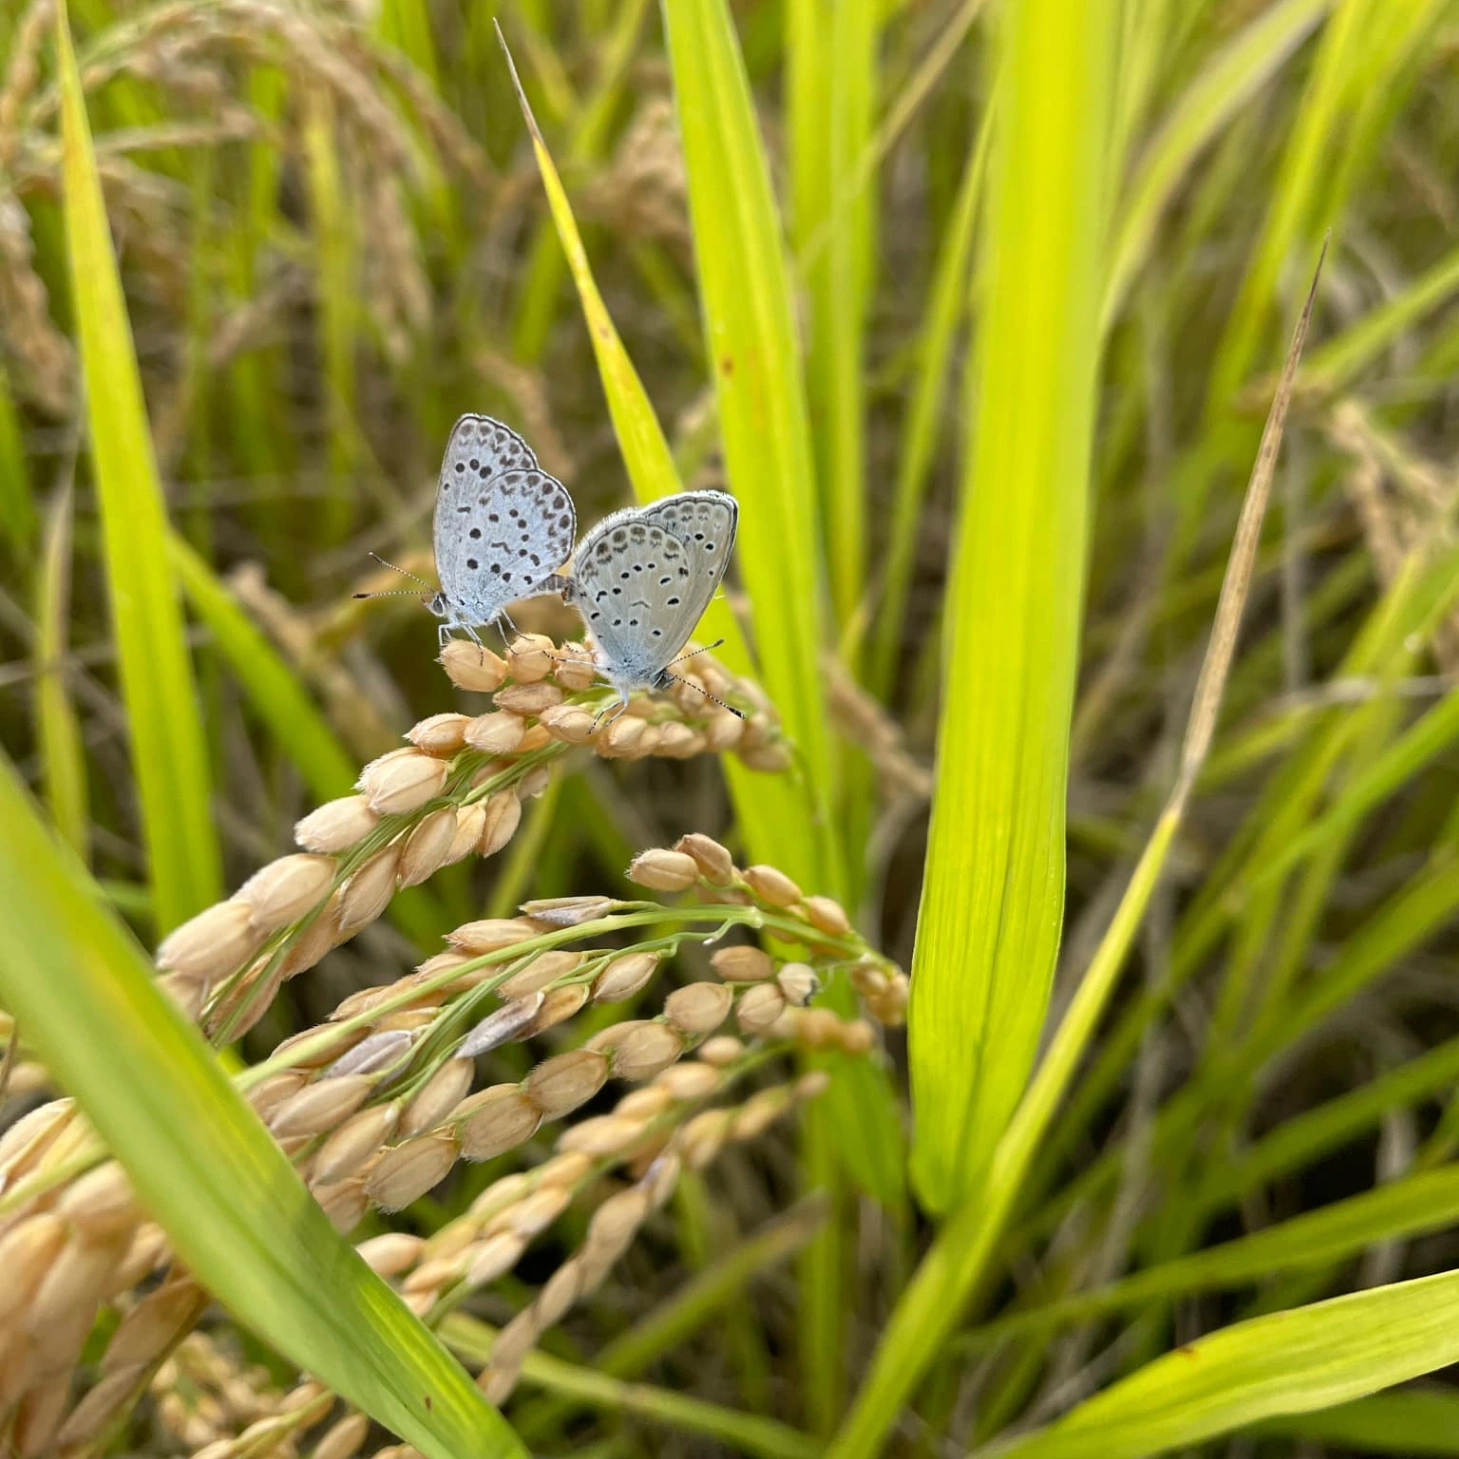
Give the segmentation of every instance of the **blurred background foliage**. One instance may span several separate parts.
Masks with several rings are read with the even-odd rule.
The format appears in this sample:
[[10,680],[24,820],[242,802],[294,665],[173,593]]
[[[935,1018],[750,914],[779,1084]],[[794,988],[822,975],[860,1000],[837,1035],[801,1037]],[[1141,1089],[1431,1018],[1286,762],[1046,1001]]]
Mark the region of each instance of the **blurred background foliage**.
[[[918,1453],[1050,1419],[1172,1345],[1220,1324],[1455,1266],[1452,1196],[1415,1183],[1448,1166],[1459,1130],[1454,914],[1459,911],[1455,577],[1459,345],[1459,11],[1443,0],[1128,0],[1114,8],[1085,226],[1100,248],[1087,282],[1093,435],[1079,638],[1010,662],[1003,687],[1078,674],[1067,765],[1067,887],[1055,1011],[1096,949],[1169,784],[1238,509],[1287,337],[1324,235],[1333,238],[1227,701],[1214,746],[1118,996],[984,1273],[978,1299],[1005,1329],[966,1332],[937,1356],[899,1443]],[[581,307],[486,5],[395,0],[357,6],[285,0],[72,0],[71,22],[169,523],[146,519],[147,482],[99,483],[85,445],[85,387],[61,196],[61,109],[49,3],[0,2],[0,737],[57,827],[147,945],[289,845],[292,823],[443,701],[431,622],[408,598],[359,605],[352,591],[396,586],[369,551],[427,575],[435,470],[451,422],[468,409],[510,421],[574,493],[583,523],[630,500],[630,485]],[[979,622],[945,622],[945,590],[987,391],[1029,394],[1029,378],[966,367],[989,304],[978,239],[990,186],[1006,199],[1017,156],[990,144],[990,119],[1020,99],[994,88],[993,0],[740,0],[729,6],[780,211],[799,352],[791,376],[761,376],[810,445],[795,509],[810,538],[750,528],[731,597],[794,727],[820,816],[804,861],[890,955],[911,966],[940,702],[980,679]],[[515,0],[498,11],[604,300],[688,485],[739,490],[714,322],[757,227],[696,173],[718,126],[712,67],[685,91],[701,6],[636,0]],[[662,1358],[661,1379],[832,1434],[925,1239],[901,1173],[902,1105],[886,1080],[861,1091],[890,1155],[876,1171],[826,1153],[855,1142],[851,1114],[738,1174],[725,1210],[682,1208],[679,1260],[758,1222],[801,1182],[833,1193],[799,1282],[774,1274],[697,1353]],[[507,914],[522,898],[618,888],[632,852],[691,830],[746,837],[714,766],[651,764],[617,774],[594,761],[557,783],[492,871],[445,871],[281,999],[253,1036],[259,1054],[472,916]],[[1308,1452],[1453,1453],[1454,1408],[1430,1392],[1378,1419],[1361,1405],[1312,1419]],[[1215,1257],[1214,1248],[1388,1186],[1412,1194],[1333,1241]],[[974,1139],[991,1149],[1026,1078],[1044,1006],[1034,966],[1026,1018]],[[981,602],[1030,591],[1017,556],[985,543]],[[162,675],[145,714],[127,689],[127,658]],[[976,988],[1018,1002],[1017,970],[987,965]],[[188,656],[147,638],[181,603]],[[931,1073],[933,1099],[968,1100],[966,1068]],[[573,615],[538,601],[522,624],[571,633]],[[171,603],[129,629],[117,605],[149,593]],[[778,285],[756,263],[744,275],[746,316]],[[896,1416],[885,1409],[842,1432],[850,1454]],[[932,1209],[969,1193],[924,1170]],[[663,1292],[621,1286],[619,1323]],[[1238,1442],[1282,1454],[1297,1440],[1269,1431]],[[1054,514],[1047,551],[1080,546]],[[1121,1296],[1117,1277],[1162,1272]],[[1036,89],[1036,61],[1008,81]]]

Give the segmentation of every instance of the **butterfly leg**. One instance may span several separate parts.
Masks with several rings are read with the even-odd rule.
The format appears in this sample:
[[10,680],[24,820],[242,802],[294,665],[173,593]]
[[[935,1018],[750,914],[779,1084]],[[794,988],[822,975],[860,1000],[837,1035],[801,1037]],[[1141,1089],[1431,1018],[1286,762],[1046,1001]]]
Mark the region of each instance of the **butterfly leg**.
[[604,707],[594,719],[593,732],[596,732],[605,715],[609,716],[608,723],[613,723],[628,707],[630,700],[625,690],[619,689],[619,700],[615,703]]
[[506,627],[503,633],[505,639],[509,630],[512,640],[523,635],[507,610],[504,608],[499,610],[498,617],[500,621],[499,626],[504,623]]
[[485,663],[485,647],[475,627],[471,624],[463,621],[459,625],[470,639],[476,646],[482,663]]

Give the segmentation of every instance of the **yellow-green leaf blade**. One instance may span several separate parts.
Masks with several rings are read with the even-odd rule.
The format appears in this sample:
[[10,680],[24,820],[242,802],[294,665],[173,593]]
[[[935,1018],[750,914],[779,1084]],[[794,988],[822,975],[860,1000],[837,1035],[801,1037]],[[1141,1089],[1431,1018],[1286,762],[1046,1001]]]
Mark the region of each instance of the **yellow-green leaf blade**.
[[979,1451],[1028,1459],[1139,1459],[1188,1445],[1271,1416],[1321,1410],[1443,1367],[1459,1358],[1459,1272],[1446,1274],[1390,1285],[1235,1324],[1166,1355],[1077,1407],[1058,1422],[1019,1441]]
[[[551,214],[582,308],[619,447],[636,496],[644,503],[684,489],[655,410],[599,292],[568,198],[551,155],[541,135],[508,52],[508,58]],[[763,858],[805,840],[803,809],[794,797],[763,794],[765,780],[730,758],[724,762],[736,813],[747,842]],[[736,673],[754,672],[744,634],[722,595],[712,602],[698,631],[707,642],[722,638],[721,657]]]
[[[1063,908],[1065,795],[1069,723],[1077,661],[1103,251],[1107,136],[1115,40],[1112,10],[1051,0],[1027,0],[1007,6],[1000,28],[999,102],[990,162],[988,217],[975,287],[981,322],[968,398],[976,417],[948,591],[945,690],[939,730],[938,775],[914,958],[910,1028],[911,1067],[917,1123],[912,1169],[926,1204],[939,1211],[971,1193],[1025,1085],[1047,1001]],[[1058,32],[1060,45],[1043,46],[1037,37]]]
[[979,124],[978,135],[966,163],[939,252],[923,320],[916,376],[905,414],[879,598],[877,602],[868,675],[871,687],[885,700],[893,689],[898,657],[903,647],[903,629],[925,499],[944,418],[944,406],[957,327],[967,312],[967,283],[991,134],[991,105]]
[[224,1075],[200,1035],[156,987],[144,956],[40,822],[8,760],[0,759],[0,923],[7,931],[0,967],[0,997],[64,1088],[75,1096],[189,1266],[232,1312],[292,1360],[434,1459],[524,1453],[514,1436],[446,1351],[337,1233],[266,1130]]
[[159,930],[166,931],[217,898],[221,885],[220,859],[212,815],[203,729],[181,613],[166,552],[167,518],[150,435],[138,368],[63,2],[58,8],[56,30],[61,89],[65,227],[87,408],[90,450],[101,511],[106,575],[142,825]]

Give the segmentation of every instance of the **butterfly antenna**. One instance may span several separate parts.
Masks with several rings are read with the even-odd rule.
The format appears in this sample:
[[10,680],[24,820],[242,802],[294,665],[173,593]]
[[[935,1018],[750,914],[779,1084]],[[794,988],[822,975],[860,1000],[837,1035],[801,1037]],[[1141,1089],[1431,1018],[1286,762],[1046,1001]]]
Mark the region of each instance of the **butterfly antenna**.
[[[665,677],[674,683],[683,684],[698,692],[704,697],[742,720],[746,718],[745,714],[740,710],[714,695],[694,681],[683,677],[670,674],[665,670]],[[700,650],[696,652],[703,652],[708,650]]]
[[[435,592],[426,579],[388,562],[377,552],[372,552],[371,556],[384,568],[390,568],[391,572],[399,572],[402,578],[410,578],[412,582],[417,582],[428,592]],[[392,588],[385,592],[356,592],[355,598],[401,598],[410,593],[410,597],[416,597],[416,588]]]
[[714,650],[722,646],[725,641],[723,637],[710,644],[679,655],[665,667],[670,668],[685,660]]

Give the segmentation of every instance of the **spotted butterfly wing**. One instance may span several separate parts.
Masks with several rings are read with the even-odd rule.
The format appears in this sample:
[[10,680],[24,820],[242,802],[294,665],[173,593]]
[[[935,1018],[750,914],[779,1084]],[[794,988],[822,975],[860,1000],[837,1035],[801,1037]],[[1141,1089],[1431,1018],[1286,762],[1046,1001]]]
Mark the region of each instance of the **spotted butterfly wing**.
[[738,510],[734,497],[715,491],[682,493],[644,507],[612,514],[585,536],[574,557],[573,594],[601,651],[604,676],[621,688],[659,685],[670,662],[680,653],[721,583],[735,539]]
[[470,628],[492,622],[511,601],[554,590],[550,577],[571,556],[576,516],[567,489],[538,466],[534,454],[518,434],[487,416],[465,415],[457,421],[447,445],[439,478],[434,520],[434,549],[441,590],[438,609],[447,625]]
[[733,496],[713,489],[679,493],[663,498],[639,510],[644,519],[665,527],[687,545],[700,573],[714,574],[705,606],[722,580],[737,532],[738,502]]

